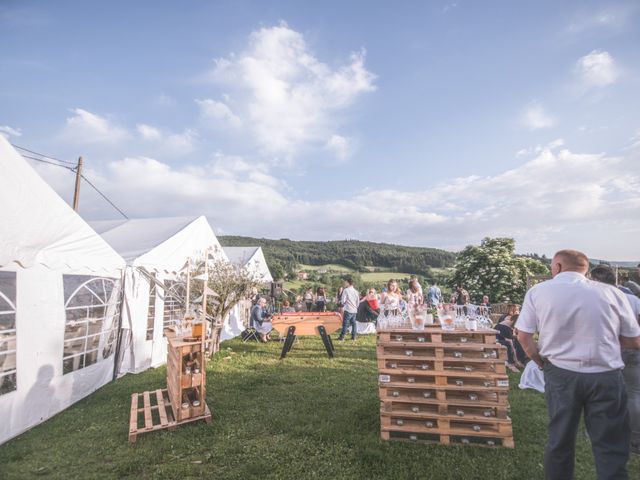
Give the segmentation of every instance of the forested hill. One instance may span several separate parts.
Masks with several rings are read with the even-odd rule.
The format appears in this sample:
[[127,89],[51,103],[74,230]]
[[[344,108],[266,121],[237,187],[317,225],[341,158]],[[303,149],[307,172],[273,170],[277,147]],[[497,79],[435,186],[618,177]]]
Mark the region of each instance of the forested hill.
[[371,266],[387,268],[397,271],[409,273],[423,274],[430,267],[452,267],[455,260],[455,253],[433,248],[411,247],[390,244],[369,242],[353,240],[335,241],[294,241],[286,239],[274,240],[270,239],[234,236],[219,236],[219,241],[224,246],[261,246],[270,267],[275,263],[279,264],[287,271],[291,271],[296,268],[297,264],[320,265],[329,264],[340,264],[350,268],[362,271]]

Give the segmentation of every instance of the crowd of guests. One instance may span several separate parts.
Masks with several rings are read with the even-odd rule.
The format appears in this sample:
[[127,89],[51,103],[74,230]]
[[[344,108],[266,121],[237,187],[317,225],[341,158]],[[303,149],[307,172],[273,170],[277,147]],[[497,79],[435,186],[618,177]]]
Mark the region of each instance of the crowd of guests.
[[[534,286],[527,292],[522,307],[513,304],[496,322],[497,342],[507,348],[507,367],[516,373],[531,361],[544,372],[545,394],[549,415],[548,438],[544,460],[545,479],[573,478],[576,436],[580,419],[583,415],[591,443],[599,479],[629,479],[626,467],[630,451],[640,455],[640,297],[640,284],[632,280],[617,286],[615,271],[602,264],[589,271],[589,261],[585,254],[574,250],[561,250],[554,255],[551,265],[552,279]],[[422,304],[436,307],[443,301],[441,289],[434,283],[425,294],[416,277],[412,277],[404,294],[396,281],[391,280],[378,292],[372,287],[361,295],[354,287],[351,279],[347,278],[334,299],[344,321],[338,340],[344,340],[348,333],[354,341],[357,336],[357,321],[375,321],[382,309],[392,311]],[[329,302],[326,290],[319,287],[315,293],[310,289],[291,306],[288,301],[283,302],[282,312],[309,311],[324,312]],[[270,326],[266,326],[266,300],[261,298],[252,311],[262,341],[268,341]],[[465,309],[470,302],[469,293],[459,284],[450,298],[450,303]],[[483,296],[481,307],[490,308],[489,297]],[[640,283],[640,264],[637,277]]]

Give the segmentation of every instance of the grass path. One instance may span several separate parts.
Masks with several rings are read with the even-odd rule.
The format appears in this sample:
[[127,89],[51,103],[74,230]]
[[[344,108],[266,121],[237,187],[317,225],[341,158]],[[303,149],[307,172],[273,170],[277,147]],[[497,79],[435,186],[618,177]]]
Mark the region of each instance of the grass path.
[[[517,376],[512,376],[511,400],[516,450],[510,450],[381,442],[379,438],[379,406],[375,357],[375,339],[371,336],[337,345],[336,359],[328,360],[319,339],[304,338],[296,344],[286,360],[278,361],[280,344],[243,344],[236,340],[224,343],[223,349],[208,365],[208,401],[214,416],[213,424],[195,423],[175,430],[141,435],[133,447],[127,441],[130,393],[164,387],[166,370],[162,368],[127,376],[107,386],[38,427],[0,447],[0,479],[58,478],[63,479],[119,478],[156,479],[214,478],[219,479],[515,479],[542,479],[542,457],[546,434],[546,414],[543,396],[533,391],[520,391],[515,386]],[[582,428],[579,434],[576,479],[595,479],[593,462],[586,437]],[[631,479],[640,478],[640,459],[635,456],[629,466]]]

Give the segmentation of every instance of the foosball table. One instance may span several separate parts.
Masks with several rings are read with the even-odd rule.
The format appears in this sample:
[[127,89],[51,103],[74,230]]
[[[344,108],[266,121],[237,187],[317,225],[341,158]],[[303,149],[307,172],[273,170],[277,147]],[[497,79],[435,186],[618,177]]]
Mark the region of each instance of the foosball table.
[[320,335],[328,355],[330,358],[334,358],[334,348],[330,335],[342,327],[342,319],[340,314],[335,312],[292,312],[272,316],[272,327],[282,336],[286,336],[281,354],[280,359],[284,359],[289,351],[290,351],[297,336],[302,335]]

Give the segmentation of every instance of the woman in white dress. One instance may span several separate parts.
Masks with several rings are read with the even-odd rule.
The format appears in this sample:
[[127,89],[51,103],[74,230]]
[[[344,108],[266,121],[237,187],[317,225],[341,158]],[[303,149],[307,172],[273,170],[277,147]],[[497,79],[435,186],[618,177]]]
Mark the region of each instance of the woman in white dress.
[[387,282],[387,291],[383,295],[382,300],[382,304],[385,310],[390,313],[396,315],[399,313],[400,307],[400,303],[402,299],[402,294],[399,288],[396,280],[392,279]]

